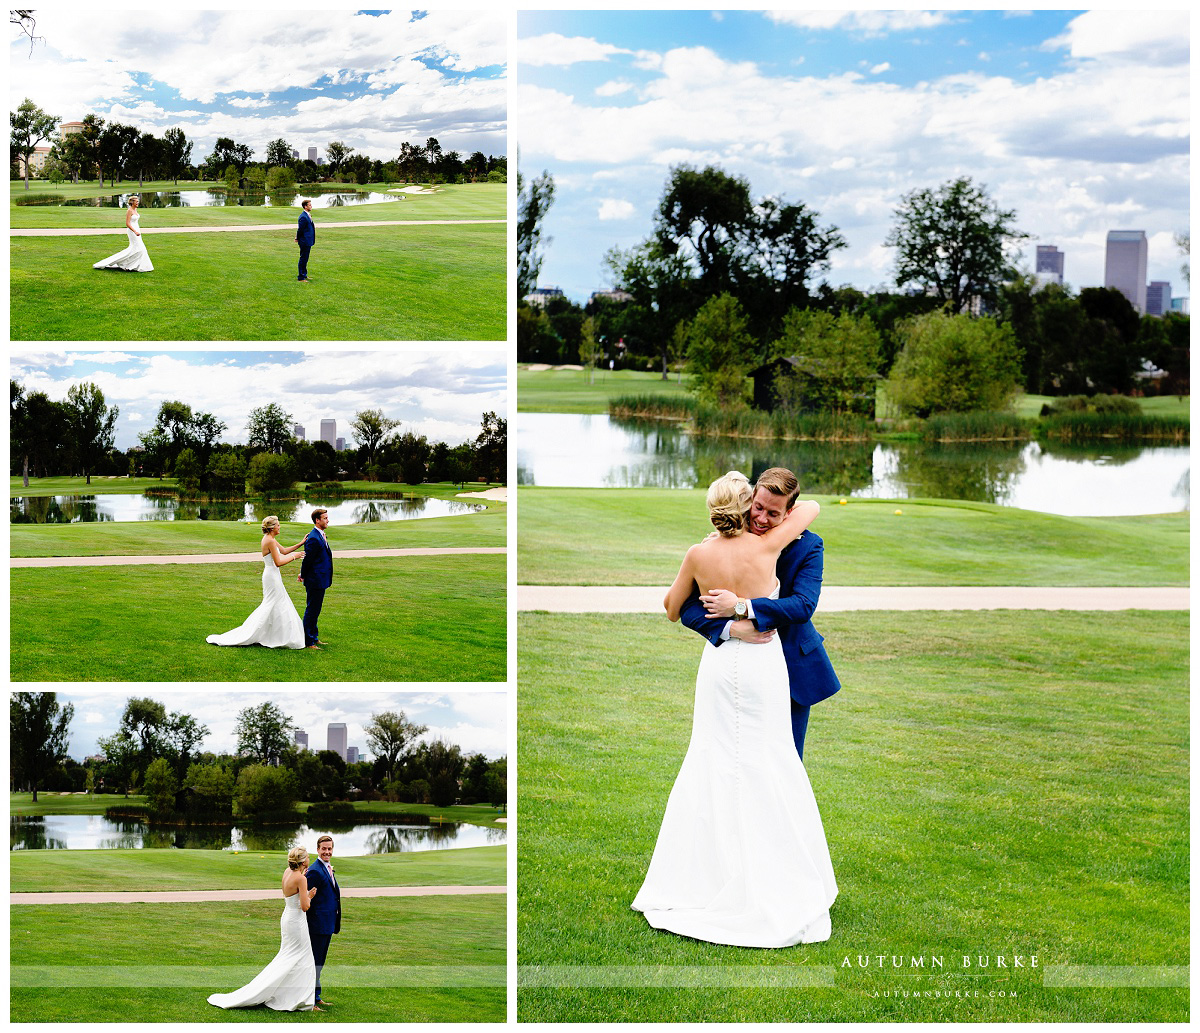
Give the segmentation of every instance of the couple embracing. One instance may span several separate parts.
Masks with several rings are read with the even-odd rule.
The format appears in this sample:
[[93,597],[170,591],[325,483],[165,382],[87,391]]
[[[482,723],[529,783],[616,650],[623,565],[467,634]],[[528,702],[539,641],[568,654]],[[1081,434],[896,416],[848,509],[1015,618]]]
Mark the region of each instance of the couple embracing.
[[632,905],[653,927],[704,941],[746,947],[781,947],[827,940],[831,934],[829,910],[838,892],[818,807],[802,759],[810,706],[834,694],[841,687],[811,619],[820,595],[824,544],[808,528],[820,511],[816,502],[798,502],[799,482],[789,470],[773,468],[762,473],[754,490],[743,475],[732,471],[711,484],[706,500],[714,533],[688,551],[664,602],[668,616],[707,638],[697,677],[691,741],[668,802],[646,878]]
[[330,1003],[322,999],[320,979],[332,936],[341,930],[340,890],[332,866],[333,838],[323,834],[317,841],[318,860],[311,864],[307,849],[296,846],[289,851],[287,868],[282,875],[281,888],[286,903],[280,920],[281,946],[275,958],[247,985],[230,993],[217,993],[208,997],[208,1003],[227,1009],[264,1005],[276,1011],[323,1011],[322,1005]]

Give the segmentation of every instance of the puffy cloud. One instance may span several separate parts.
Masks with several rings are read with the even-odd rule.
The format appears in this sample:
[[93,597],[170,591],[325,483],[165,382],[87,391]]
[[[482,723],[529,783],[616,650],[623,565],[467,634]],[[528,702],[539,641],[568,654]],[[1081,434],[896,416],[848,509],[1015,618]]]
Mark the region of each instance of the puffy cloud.
[[597,217],[602,221],[611,221],[628,219],[634,215],[636,210],[633,204],[627,200],[607,198],[601,202]]
[[949,13],[941,11],[894,10],[890,11],[795,10],[769,11],[766,15],[773,21],[801,28],[820,30],[843,29],[863,32],[873,35],[882,35],[890,32],[909,31],[931,28],[944,24],[949,20]]
[[1065,48],[1073,58],[1081,60],[1109,60],[1141,65],[1186,65],[1190,59],[1189,13],[1186,9],[1148,12],[1139,10],[1101,10],[1087,12],[1072,20],[1063,34],[1045,43],[1047,49]]

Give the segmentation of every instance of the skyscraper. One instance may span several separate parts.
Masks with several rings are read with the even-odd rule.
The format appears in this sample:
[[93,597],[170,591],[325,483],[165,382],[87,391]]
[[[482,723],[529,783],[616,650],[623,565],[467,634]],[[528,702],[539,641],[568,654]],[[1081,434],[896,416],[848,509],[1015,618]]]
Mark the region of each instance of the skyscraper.
[[320,438],[332,446],[336,447],[336,419],[322,419],[320,426]]
[[293,434],[295,439],[301,441],[305,441],[305,429],[303,425],[297,424],[293,424]]
[[351,746],[347,747],[346,756],[346,760],[347,764],[357,763],[359,759],[359,747]]
[[1145,231],[1140,230],[1111,230],[1107,236],[1105,271],[1105,287],[1119,289],[1139,313],[1146,313],[1146,286],[1148,247]]
[[342,759],[346,761],[347,741],[347,726],[343,723],[330,723],[327,727],[327,749],[337,753]]
[[307,732],[299,729],[294,729],[294,741],[296,745],[306,749],[308,748],[308,736]]
[[1040,287],[1052,283],[1062,286],[1063,282],[1064,262],[1065,255],[1055,245],[1037,245],[1036,252],[1035,277]]
[[345,438],[340,436],[336,438],[335,451],[341,452],[345,450]]
[[1151,281],[1146,290],[1146,314],[1160,316],[1172,310],[1172,295],[1170,282],[1164,281]]
[[317,160],[317,147],[308,147],[308,160],[316,162]]

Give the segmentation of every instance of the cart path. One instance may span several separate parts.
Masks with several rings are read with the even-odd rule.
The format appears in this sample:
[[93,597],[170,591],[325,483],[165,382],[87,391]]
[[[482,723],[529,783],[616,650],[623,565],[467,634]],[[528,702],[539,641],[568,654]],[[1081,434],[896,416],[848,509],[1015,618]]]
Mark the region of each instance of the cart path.
[[[387,226],[474,225],[506,224],[506,219],[477,219],[449,220],[414,220],[335,222],[321,222],[320,227],[322,232],[328,229]],[[248,232],[265,231],[294,231],[295,227],[291,222],[278,224],[187,227],[163,227],[145,228],[142,232],[148,235],[176,233]],[[112,228],[52,229],[10,229],[10,237],[69,236],[109,236],[124,233],[124,226]]]
[[[10,892],[10,905],[31,904],[161,903],[222,901],[270,900],[282,897],[279,890],[215,890],[205,891],[121,892]],[[450,895],[503,894],[507,892],[507,886],[432,886],[339,888],[343,897],[404,897]]]
[[[217,554],[65,557],[30,557],[10,559],[10,568],[176,564],[204,564],[246,562],[261,562],[263,554],[235,553],[231,554]],[[506,554],[507,547],[446,547],[442,548],[409,548],[353,550],[339,549],[335,554],[338,560],[359,558],[490,554]]]
[[[1070,587],[1014,586],[882,587],[824,586],[821,592],[819,609],[821,613],[867,610],[963,610],[1016,609],[1102,611],[1107,610],[1189,610],[1189,587]],[[571,613],[662,613],[666,587],[517,585],[517,610]]]

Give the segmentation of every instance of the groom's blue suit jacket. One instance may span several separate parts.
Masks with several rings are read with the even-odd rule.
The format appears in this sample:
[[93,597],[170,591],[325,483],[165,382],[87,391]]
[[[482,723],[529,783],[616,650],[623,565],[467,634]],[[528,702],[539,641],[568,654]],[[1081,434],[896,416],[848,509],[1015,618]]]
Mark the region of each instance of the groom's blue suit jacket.
[[318,887],[318,892],[311,902],[307,914],[310,933],[330,935],[340,932],[341,917],[340,898],[340,890],[330,878],[323,864],[318,859],[314,859],[307,870],[306,877],[309,888]]
[[332,553],[324,535],[315,526],[305,539],[304,555],[300,575],[306,584],[310,583],[327,589],[332,585],[333,569]]
[[[777,628],[789,673],[791,698],[798,704],[809,705],[822,701],[837,692],[841,686],[823,645],[823,638],[810,622],[818,604],[823,574],[823,541],[811,531],[806,531],[781,551],[776,570],[780,585],[780,599],[756,598],[751,600],[756,626],[761,630]],[[721,633],[728,622],[727,618],[709,618],[699,598],[696,586],[681,610],[681,620],[684,625],[707,638],[716,646],[722,645]]]
[[315,232],[315,225],[309,214],[302,210],[298,220],[297,239],[297,244],[311,246],[315,244],[316,233]]

